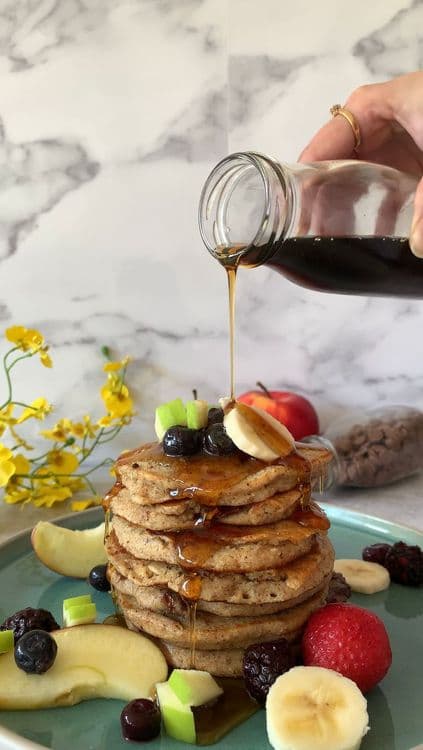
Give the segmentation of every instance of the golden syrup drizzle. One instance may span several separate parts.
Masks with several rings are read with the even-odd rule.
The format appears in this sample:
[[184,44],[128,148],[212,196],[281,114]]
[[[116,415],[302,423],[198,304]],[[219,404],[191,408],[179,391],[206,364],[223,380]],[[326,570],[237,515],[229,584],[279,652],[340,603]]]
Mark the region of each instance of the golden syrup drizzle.
[[311,499],[306,509],[300,508],[293,513],[290,517],[291,520],[309,528],[315,528],[323,531],[330,529],[330,522],[326,514],[318,505],[316,502]]
[[201,576],[197,573],[195,573],[190,575],[186,576],[179,589],[179,594],[186,604],[188,609],[188,617],[190,637],[190,668],[195,668],[196,636],[196,618],[198,601],[201,595],[202,583]]
[[228,285],[229,308],[229,312],[230,362],[230,396],[232,402],[235,398],[235,300],[236,278],[237,269],[236,266],[226,266]]
[[254,714],[260,709],[259,704],[250,697],[246,690],[244,680],[239,678],[223,678],[217,677],[217,681],[224,692],[216,701],[193,709],[195,724],[197,745],[211,745],[216,743],[230,731]]

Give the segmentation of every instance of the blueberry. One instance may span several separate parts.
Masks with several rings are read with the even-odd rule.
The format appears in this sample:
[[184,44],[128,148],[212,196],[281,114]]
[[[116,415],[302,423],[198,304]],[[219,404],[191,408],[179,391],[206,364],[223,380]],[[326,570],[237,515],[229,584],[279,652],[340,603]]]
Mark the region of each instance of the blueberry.
[[216,423],[223,423],[224,413],[222,409],[218,407],[213,407],[209,409],[208,414],[208,425],[210,425]]
[[50,612],[44,609],[36,609],[29,607],[16,612],[5,620],[0,626],[0,630],[13,630],[14,634],[14,639],[15,645],[22,636],[26,633],[33,630],[42,630],[50,632],[61,628]]
[[237,450],[235,445],[227,433],[223,423],[218,423],[211,424],[206,430],[204,436],[204,441],[203,443],[205,451],[210,454],[223,456],[232,454]]
[[14,653],[15,661],[18,667],[27,673],[36,674],[41,674],[47,671],[53,664],[55,660],[57,652],[57,644],[50,634],[43,630],[33,630],[24,634],[19,640],[15,647]]
[[136,699],[127,704],[123,710],[120,719],[121,723],[122,735],[125,740],[145,741],[153,739],[159,735],[161,723],[161,714],[158,705],[149,699]]
[[107,564],[98,565],[91,569],[88,579],[88,581],[96,590],[103,591],[110,591],[111,586],[109,581],[107,577]]
[[181,426],[173,426],[167,430],[163,438],[163,449],[165,454],[169,456],[185,456],[192,455],[198,452],[201,448],[202,430],[197,430]]

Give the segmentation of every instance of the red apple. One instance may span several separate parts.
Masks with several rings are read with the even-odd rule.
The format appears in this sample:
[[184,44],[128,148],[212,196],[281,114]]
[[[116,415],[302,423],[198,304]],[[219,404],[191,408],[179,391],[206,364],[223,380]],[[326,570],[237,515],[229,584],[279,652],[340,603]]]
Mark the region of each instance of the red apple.
[[306,436],[319,433],[319,423],[317,414],[311,403],[305,398],[293,392],[273,390],[268,391],[262,384],[257,383],[263,390],[250,391],[239,396],[237,400],[251,406],[259,407],[269,413],[279,421],[286,426],[296,440],[300,440]]

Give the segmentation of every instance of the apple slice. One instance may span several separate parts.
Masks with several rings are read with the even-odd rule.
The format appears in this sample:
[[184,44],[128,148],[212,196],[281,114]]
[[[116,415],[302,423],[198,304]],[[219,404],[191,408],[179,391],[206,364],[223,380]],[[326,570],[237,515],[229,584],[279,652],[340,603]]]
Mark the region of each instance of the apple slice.
[[187,426],[187,418],[185,406],[180,398],[178,398],[157,407],[155,413],[155,430],[158,440],[162,441],[164,435],[169,428],[175,425]]
[[55,572],[66,576],[78,578],[86,578],[94,566],[108,562],[104,547],[104,522],[92,529],[84,530],[70,530],[45,521],[39,521],[31,533],[31,542],[36,555],[42,563]]
[[63,618],[65,621],[67,612],[70,608],[86,604],[91,604],[92,600],[91,593],[86,595],[81,595],[74,597],[68,598],[63,600]]
[[53,631],[51,635],[57,643],[57,655],[53,666],[44,675],[26,674],[15,665],[13,650],[0,657],[0,709],[10,710],[35,709],[73,705],[90,698],[116,698],[128,702],[136,698],[148,698],[153,695],[155,683],[166,679],[168,671],[166,660],[159,648],[141,634],[122,628],[114,628],[107,625],[93,624]]
[[14,632],[11,630],[6,630],[4,631],[0,631],[0,654],[6,653],[14,648]]
[[174,669],[169,679],[169,685],[181,702],[190,706],[199,706],[210,702],[215,699],[223,693],[222,689],[213,678],[211,674],[205,671],[185,669]]
[[189,705],[181,702],[172,689],[168,682],[163,682],[156,685],[157,695],[166,733],[175,739],[191,744],[196,744],[196,735],[194,715]]
[[203,400],[193,400],[186,403],[187,426],[192,429],[201,429],[207,426],[208,416],[209,406],[207,401]]
[[95,603],[90,602],[69,607],[66,609],[64,617],[64,627],[74,627],[80,625],[94,623],[97,615],[97,612]]

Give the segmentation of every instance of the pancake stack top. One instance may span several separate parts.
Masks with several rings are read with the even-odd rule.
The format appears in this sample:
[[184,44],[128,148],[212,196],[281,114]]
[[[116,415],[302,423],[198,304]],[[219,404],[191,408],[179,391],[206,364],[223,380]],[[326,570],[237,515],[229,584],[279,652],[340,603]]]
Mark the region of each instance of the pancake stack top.
[[310,496],[310,484],[324,473],[331,456],[323,449],[303,448],[276,462],[265,463],[240,452],[228,457],[199,454],[192,457],[167,457],[159,443],[151,443],[122,455],[117,463],[117,483],[104,501],[113,518],[106,539],[110,578],[117,602],[129,627],[154,637],[162,648],[170,664],[177,667],[203,669],[220,676],[241,676],[243,651],[250,644],[284,637],[291,641],[297,641],[310,614],[325,601],[333,566],[333,549],[327,537],[328,520]]

